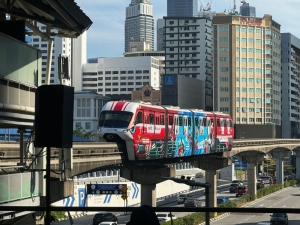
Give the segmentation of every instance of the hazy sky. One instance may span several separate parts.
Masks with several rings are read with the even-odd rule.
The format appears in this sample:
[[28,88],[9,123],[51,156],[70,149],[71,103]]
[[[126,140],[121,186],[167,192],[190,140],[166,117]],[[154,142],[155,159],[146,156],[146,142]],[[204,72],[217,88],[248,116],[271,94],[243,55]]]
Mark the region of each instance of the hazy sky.
[[[93,22],[87,33],[87,58],[104,57],[122,57],[124,50],[124,34],[125,14],[125,10],[132,0],[74,0],[83,11]],[[248,0],[247,2],[252,6],[256,7],[256,16],[261,18],[265,14],[271,14],[274,20],[280,24],[281,24],[281,32],[288,32],[300,38],[300,15],[299,11],[300,5],[300,0]],[[167,15],[167,0],[150,0],[154,8],[154,19],[155,31],[156,29],[156,20],[162,18]],[[233,0],[211,0],[212,3],[212,11],[221,12],[227,11],[233,7]],[[237,10],[238,12],[241,4],[239,0],[236,0]],[[201,0],[202,4],[206,5],[210,0]],[[156,33],[155,35],[155,50],[156,48]]]

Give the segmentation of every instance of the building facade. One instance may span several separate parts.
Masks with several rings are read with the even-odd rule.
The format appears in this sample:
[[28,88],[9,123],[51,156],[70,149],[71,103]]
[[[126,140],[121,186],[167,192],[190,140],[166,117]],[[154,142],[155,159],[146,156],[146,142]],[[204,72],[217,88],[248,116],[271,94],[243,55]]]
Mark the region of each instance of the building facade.
[[165,51],[165,31],[164,27],[165,23],[164,19],[158,19],[157,22],[156,30],[157,38],[156,40],[157,44],[157,51]]
[[[77,38],[70,38],[52,37],[53,41],[53,46],[51,67],[50,78],[50,84],[62,84],[75,87],[75,90],[81,90],[81,83],[79,82],[81,78],[82,71],[81,67],[83,63],[86,63],[87,47],[86,49],[87,39],[86,32],[85,32]],[[39,36],[32,36],[32,42],[28,44],[42,51],[42,84],[45,84],[46,72],[46,67],[48,59],[48,41],[44,40]],[[61,55],[69,57],[69,73],[72,79],[65,79],[61,82],[58,72],[58,57]],[[46,26],[42,24],[38,23],[37,28],[42,32],[46,32]],[[54,28],[50,32],[57,32]]]
[[172,75],[181,75],[197,79],[205,82],[205,110],[213,110],[212,103],[212,63],[212,21],[206,17],[184,17],[180,18],[176,17],[164,17],[165,21],[165,39],[166,46],[165,53],[166,57],[165,64],[165,74]]
[[160,86],[159,81],[159,59],[149,56],[143,56],[141,57],[126,57],[104,58],[89,60],[90,63],[83,64],[82,83],[83,81],[83,91],[94,91],[105,96],[109,96],[114,100],[131,100],[131,91],[142,88],[146,84],[150,84],[154,89],[158,90]]
[[194,17],[198,15],[198,0],[167,0],[167,16],[170,17]]
[[145,84],[141,89],[132,91],[132,95],[131,100],[136,101],[148,102],[152,104],[153,105],[161,105],[161,90],[156,90],[152,88],[149,84]]
[[[129,52],[124,53],[124,57],[134,57],[151,56],[156,58],[159,59],[159,71],[160,79],[165,72],[165,51],[151,51],[149,48],[149,44],[145,43],[147,42],[139,41],[138,42],[132,41],[134,42],[130,42],[130,47],[131,51]],[[161,80],[160,83],[161,85]]]
[[300,61],[300,39],[289,33],[281,33],[282,69],[282,112],[281,110],[282,118],[282,138],[292,138],[299,137],[300,131],[300,114],[299,116],[300,110]]
[[254,7],[249,5],[249,3],[247,3],[244,1],[242,1],[242,5],[240,7],[240,15],[245,16],[256,17],[256,8]]
[[262,18],[257,18],[245,17],[238,15],[230,15],[218,14],[213,18],[214,42],[214,110],[230,114],[236,124],[272,124],[281,125],[281,72],[280,25],[272,19],[272,15],[266,15]]
[[129,46],[130,41],[147,41],[150,45],[150,50],[154,50],[154,26],[153,11],[153,7],[150,0],[131,0],[131,4],[126,8],[125,33],[125,52],[130,51]]
[[95,93],[97,92],[89,91],[78,91],[74,93],[74,111],[73,130],[75,130],[80,127],[81,127],[87,132],[93,131],[97,131],[98,127],[98,121],[102,108],[110,99],[111,98]]
[[205,109],[205,81],[203,81],[184,76],[178,75],[166,75],[168,74],[162,76],[162,105],[167,105],[176,106],[187,109],[191,108],[196,109]]

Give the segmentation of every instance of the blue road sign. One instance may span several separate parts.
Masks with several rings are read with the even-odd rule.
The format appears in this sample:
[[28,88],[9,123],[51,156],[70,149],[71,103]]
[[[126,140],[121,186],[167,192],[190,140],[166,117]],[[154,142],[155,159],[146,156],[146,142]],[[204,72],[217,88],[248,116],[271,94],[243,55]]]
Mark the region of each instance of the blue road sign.
[[87,194],[117,194],[115,195],[126,194],[127,192],[127,184],[87,184]]

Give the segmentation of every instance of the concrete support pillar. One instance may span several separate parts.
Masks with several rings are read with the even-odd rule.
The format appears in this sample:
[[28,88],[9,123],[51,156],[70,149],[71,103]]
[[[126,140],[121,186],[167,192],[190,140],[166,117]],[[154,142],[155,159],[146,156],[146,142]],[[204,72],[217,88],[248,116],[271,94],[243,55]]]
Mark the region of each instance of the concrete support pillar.
[[216,170],[206,170],[205,173],[205,182],[210,184],[211,185],[209,197],[209,207],[217,207],[217,183]]
[[300,179],[300,149],[296,149],[294,150],[293,150],[296,156],[296,178],[299,179]]
[[175,177],[176,175],[175,166],[166,167],[158,168],[153,168],[153,166],[149,167],[148,169],[146,165],[142,167],[140,166],[129,168],[122,168],[121,171],[121,176],[124,178],[140,184],[141,186],[141,205],[145,204],[149,205],[153,207],[156,207],[156,184],[165,181],[159,178],[162,177]]
[[248,188],[249,194],[254,195],[258,194],[257,193],[256,182],[256,173],[257,175],[256,168],[256,163],[248,163],[248,169],[247,167],[248,177]]
[[284,171],[283,158],[275,158],[276,162],[276,184],[283,184],[284,182],[284,174],[283,176]]
[[156,184],[141,184],[141,205],[149,205],[153,207],[156,207]]
[[288,156],[290,151],[287,149],[275,149],[271,151],[271,154],[272,158],[276,160],[276,183],[278,184],[282,184],[283,186],[284,180],[284,172],[283,159]]

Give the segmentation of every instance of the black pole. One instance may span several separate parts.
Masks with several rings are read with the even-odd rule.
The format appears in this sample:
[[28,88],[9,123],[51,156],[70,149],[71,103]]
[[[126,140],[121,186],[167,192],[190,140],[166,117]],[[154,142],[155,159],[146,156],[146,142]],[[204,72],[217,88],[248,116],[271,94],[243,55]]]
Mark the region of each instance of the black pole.
[[[209,189],[211,185],[208,183],[206,183],[205,190],[205,195],[206,193],[205,199],[206,207],[209,208]],[[210,212],[206,212],[205,215],[206,225],[209,225],[210,223]]]
[[46,174],[46,210],[45,225],[50,225],[50,165],[51,167],[50,162],[51,164],[50,158],[51,148],[49,147],[47,147],[47,157]]

